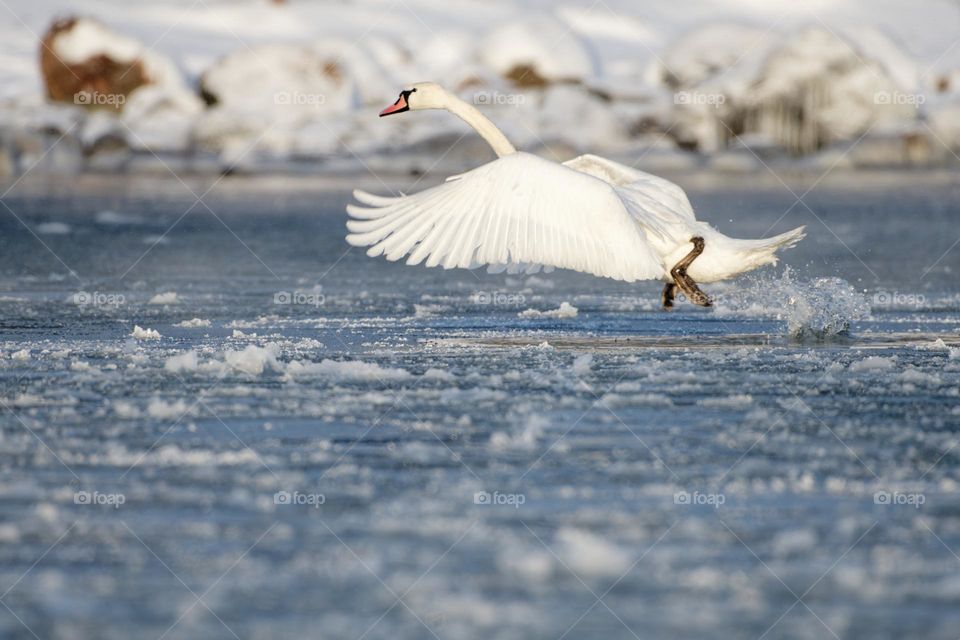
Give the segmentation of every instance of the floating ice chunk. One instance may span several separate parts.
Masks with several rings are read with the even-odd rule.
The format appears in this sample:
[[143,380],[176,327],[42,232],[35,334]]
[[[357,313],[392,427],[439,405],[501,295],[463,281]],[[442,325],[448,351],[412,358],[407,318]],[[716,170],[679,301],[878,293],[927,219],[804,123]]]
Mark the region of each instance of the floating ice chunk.
[[16,407],[38,407],[47,404],[42,397],[34,394],[26,393],[21,393],[12,400],[11,404]]
[[211,326],[211,322],[209,320],[198,318],[192,318],[192,319],[183,321],[173,326],[183,328],[207,328]]
[[154,295],[149,301],[148,304],[155,305],[166,305],[178,303],[178,294],[172,291],[170,292],[166,292]]
[[112,403],[112,409],[116,415],[122,418],[138,418],[141,414],[140,410],[132,402],[119,400]]
[[772,542],[774,554],[778,557],[784,557],[801,554],[808,552],[816,546],[818,540],[816,533],[813,529],[801,529],[785,531],[777,534]]
[[15,524],[10,523],[0,525],[0,543],[15,544],[20,541],[20,532]]
[[944,342],[943,338],[939,338],[933,342],[916,347],[921,350],[936,351],[946,351],[950,360],[960,358],[960,348],[952,347]]
[[428,305],[414,304],[414,317],[419,318],[428,318],[435,317],[439,314],[450,309],[449,305],[442,305],[436,304]]
[[748,394],[740,394],[725,397],[703,398],[697,402],[698,405],[706,407],[722,408],[739,409],[751,406],[753,402],[752,396]]
[[621,393],[605,393],[600,400],[600,405],[607,408],[619,406],[622,407],[632,406],[659,407],[666,407],[673,406],[673,401],[668,397],[662,394],[654,393],[642,393],[630,395],[626,395]]
[[179,399],[174,402],[168,403],[159,398],[152,398],[148,404],[147,409],[147,415],[151,417],[163,419],[176,418],[178,419],[188,412],[188,407],[184,401]]
[[514,574],[529,582],[543,582],[550,578],[553,571],[554,561],[551,555],[547,552],[532,548],[524,549],[522,553],[517,553],[515,548],[507,547],[497,556],[497,564],[500,571],[505,575]]
[[859,361],[851,363],[849,367],[849,371],[854,373],[859,372],[884,371],[894,368],[898,362],[895,357],[870,356]]
[[60,222],[48,222],[37,225],[36,229],[37,233],[47,235],[65,235],[70,233],[71,228],[68,224]]
[[918,384],[926,386],[940,386],[942,382],[941,378],[935,375],[918,370],[914,367],[910,367],[898,375],[897,378],[900,381],[911,384]]
[[198,358],[196,350],[189,350],[187,352],[167,358],[164,365],[164,369],[169,372],[176,373],[187,371],[191,372],[197,370],[198,366]]
[[23,349],[15,352],[11,354],[11,359],[16,360],[22,361],[29,360],[31,353],[29,349]]
[[310,376],[319,376],[332,378],[345,381],[391,381],[404,380],[412,376],[409,372],[402,369],[381,367],[375,363],[370,363],[359,361],[337,361],[325,359],[318,363],[297,361],[290,362],[286,368],[286,373],[289,377]]
[[436,368],[430,368],[423,373],[423,379],[428,380],[436,380],[449,382],[454,380],[455,376],[448,371]]
[[590,372],[593,359],[593,354],[583,354],[576,357],[571,368],[576,375],[581,376],[588,374]]
[[494,448],[502,450],[518,449],[523,450],[532,450],[536,445],[545,428],[549,423],[547,419],[542,416],[536,415],[531,415],[527,419],[523,428],[519,433],[514,434],[510,434],[498,431],[492,434],[490,442]]
[[159,340],[161,337],[158,331],[147,328],[143,328],[136,324],[131,334],[134,339],[141,340]]
[[542,317],[562,319],[566,319],[576,317],[578,313],[578,309],[565,301],[561,303],[560,307],[554,310],[542,311],[534,309],[528,309],[520,312],[519,317],[526,318],[538,318]]
[[118,225],[137,224],[143,222],[142,218],[126,214],[119,213],[111,210],[104,210],[97,213],[94,219],[98,224],[109,225]]
[[633,562],[630,555],[618,546],[591,532],[565,527],[558,532],[558,552],[565,562],[578,576],[611,576],[620,577],[627,571]]
[[278,371],[282,370],[282,364],[277,361],[280,350],[279,346],[272,342],[262,347],[251,345],[239,351],[229,351],[224,353],[224,361],[227,366],[235,370],[254,375],[261,375],[267,368]]

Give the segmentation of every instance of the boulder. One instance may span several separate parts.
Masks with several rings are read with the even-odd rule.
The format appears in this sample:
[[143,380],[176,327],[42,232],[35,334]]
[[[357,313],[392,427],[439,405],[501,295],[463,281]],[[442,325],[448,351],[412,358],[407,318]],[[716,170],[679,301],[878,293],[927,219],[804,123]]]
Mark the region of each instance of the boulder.
[[545,15],[533,20],[511,22],[495,29],[483,38],[478,49],[478,56],[484,64],[517,88],[541,87],[554,82],[584,82],[596,75],[595,57],[585,42],[581,40],[565,25],[552,17]]
[[98,21],[88,18],[69,17],[54,22],[43,37],[40,49],[40,65],[47,96],[52,101],[68,103],[91,109],[122,110],[132,92],[143,86],[148,85],[182,88],[183,83],[178,71],[170,61],[149,50],[138,41],[116,32]]
[[[673,92],[671,135],[680,144],[708,152],[725,149],[752,135],[761,135],[795,155],[811,154],[838,141],[855,140],[868,133],[888,135],[917,123],[925,97],[917,91],[917,70],[897,45],[878,31],[863,29],[842,36],[823,28],[810,27],[788,34],[754,34],[754,29],[715,25],[704,29],[703,38],[690,36],[680,42],[701,41],[701,50],[671,47],[666,57],[678,67],[660,70],[658,81]],[[735,34],[743,31],[733,45],[718,36],[724,33]],[[759,44],[742,53],[749,35]],[[717,50],[714,56],[709,55],[711,45]]]
[[308,46],[277,44],[241,49],[222,58],[201,75],[200,89],[203,99],[209,106],[220,106],[241,111],[258,111],[264,114],[293,111],[302,112],[326,110],[336,106],[349,106],[350,98],[346,73],[336,55],[325,55]]

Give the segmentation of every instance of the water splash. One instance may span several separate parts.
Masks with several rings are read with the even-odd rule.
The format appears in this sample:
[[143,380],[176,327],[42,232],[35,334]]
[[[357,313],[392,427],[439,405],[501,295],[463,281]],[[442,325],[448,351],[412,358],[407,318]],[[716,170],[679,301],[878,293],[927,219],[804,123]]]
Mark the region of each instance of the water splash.
[[849,335],[851,323],[868,315],[871,310],[867,298],[846,281],[840,278],[817,278],[810,280],[797,280],[788,267],[778,276],[760,276],[749,280],[748,284],[717,295],[714,300],[717,314],[722,317],[772,317],[786,322],[788,335],[795,340],[828,340]]

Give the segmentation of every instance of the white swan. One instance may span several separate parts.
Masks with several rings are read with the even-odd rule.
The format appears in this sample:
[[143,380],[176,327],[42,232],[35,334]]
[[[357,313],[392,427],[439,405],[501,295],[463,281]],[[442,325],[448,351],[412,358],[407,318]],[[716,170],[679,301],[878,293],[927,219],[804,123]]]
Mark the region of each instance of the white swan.
[[722,234],[705,222],[698,221],[683,190],[669,181],[593,155],[584,155],[561,164],[516,150],[505,137],[480,111],[433,83],[418,83],[403,91],[395,103],[379,113],[383,116],[412,110],[445,109],[467,122],[491,145],[499,159],[449,179],[443,184],[408,196],[382,197],[355,190],[355,198],[368,207],[348,205],[348,242],[354,246],[370,246],[366,254],[396,260],[409,254],[406,264],[466,268],[489,265],[491,270],[536,272],[541,266],[564,268],[629,282],[652,279],[664,281],[663,306],[671,308],[676,286],[695,304],[710,306],[710,301],[695,283],[720,282],[763,265],[777,264],[776,250],[791,247],[804,237],[803,227],[769,238],[757,240],[733,239]]

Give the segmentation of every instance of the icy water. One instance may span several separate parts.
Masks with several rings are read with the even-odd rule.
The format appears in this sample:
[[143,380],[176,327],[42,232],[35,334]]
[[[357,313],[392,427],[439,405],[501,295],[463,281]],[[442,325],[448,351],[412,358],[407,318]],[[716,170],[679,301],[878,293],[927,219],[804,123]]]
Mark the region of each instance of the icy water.
[[[808,223],[809,238],[778,267],[707,291],[717,297],[716,309],[658,310],[659,284],[628,285],[562,272],[528,277],[412,268],[368,258],[343,242],[347,183],[233,178],[179,182],[173,179],[24,181],[0,200],[0,637],[7,638],[802,638],[958,638],[960,627],[960,252],[960,187],[953,176],[879,173],[777,180],[731,176],[680,177],[701,216],[733,235],[757,236]],[[390,186],[410,188],[413,178],[397,178]]]

